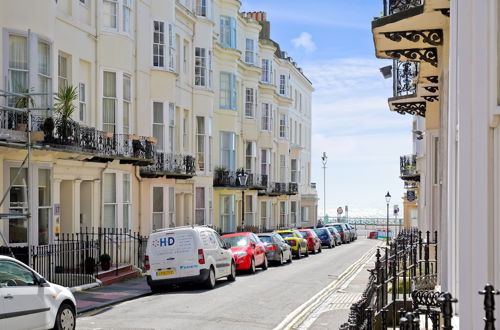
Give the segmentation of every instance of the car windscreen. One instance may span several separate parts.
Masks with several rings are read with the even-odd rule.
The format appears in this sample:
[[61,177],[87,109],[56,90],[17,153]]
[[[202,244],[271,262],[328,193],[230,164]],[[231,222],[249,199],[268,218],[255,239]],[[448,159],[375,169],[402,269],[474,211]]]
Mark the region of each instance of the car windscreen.
[[293,233],[289,232],[279,232],[281,233],[277,233],[284,238],[286,238],[293,237]]
[[258,236],[260,240],[264,243],[273,243],[272,238],[271,236]]
[[324,228],[320,229],[316,229],[315,232],[316,232],[318,236],[322,237],[324,236],[328,236],[327,229],[323,229]]
[[307,238],[308,237],[308,233],[306,232],[301,231],[300,234],[301,234],[303,238]]
[[248,237],[246,236],[232,236],[230,237],[222,237],[222,239],[225,243],[229,243],[231,246],[232,247],[239,247],[248,246]]

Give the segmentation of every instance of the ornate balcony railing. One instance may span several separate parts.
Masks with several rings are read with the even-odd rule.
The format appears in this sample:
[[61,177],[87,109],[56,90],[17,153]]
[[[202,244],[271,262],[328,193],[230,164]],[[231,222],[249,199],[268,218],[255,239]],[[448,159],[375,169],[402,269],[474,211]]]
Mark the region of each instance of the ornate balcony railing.
[[[220,169],[215,171],[214,176],[213,183],[214,187],[226,187],[239,188],[258,189],[263,190],[267,188],[269,184],[268,179],[268,175],[262,175],[246,172],[241,170],[235,171],[229,171]],[[244,174],[248,175],[247,176],[246,184],[243,188],[238,177]]]
[[414,189],[418,188],[418,182],[410,181],[405,181],[404,184],[404,189]]
[[386,16],[394,14],[419,6],[423,4],[424,0],[383,0],[384,8],[384,16]]
[[[103,132],[93,127],[85,126],[70,119],[64,120],[47,116],[31,115],[32,143],[66,151],[87,154],[91,155],[95,159],[102,159],[107,160],[115,158],[119,159],[123,163],[143,164],[145,165],[153,161],[155,149],[155,144],[144,137],[126,134],[116,134]],[[28,113],[11,110],[2,109],[0,112],[0,130],[6,130],[20,133],[26,135],[28,123]],[[18,133],[13,135],[9,133],[11,137],[17,138]]]
[[283,195],[287,194],[290,195],[294,195],[298,193],[298,184],[296,183],[291,183],[293,182],[287,183],[277,182],[272,185],[272,188],[271,193],[274,194]]
[[187,155],[159,152],[155,152],[154,157],[154,164],[147,166],[143,166],[141,169],[141,175],[147,177],[159,177],[161,176],[183,178],[192,178],[195,174],[195,159],[192,155]]
[[406,155],[400,157],[400,177],[403,179],[408,180],[419,181],[420,176],[417,170],[417,156],[415,155]]
[[419,66],[418,62],[402,62],[394,59],[393,64],[393,95],[394,97],[411,95],[415,95],[417,86],[416,82],[418,78],[419,72]]

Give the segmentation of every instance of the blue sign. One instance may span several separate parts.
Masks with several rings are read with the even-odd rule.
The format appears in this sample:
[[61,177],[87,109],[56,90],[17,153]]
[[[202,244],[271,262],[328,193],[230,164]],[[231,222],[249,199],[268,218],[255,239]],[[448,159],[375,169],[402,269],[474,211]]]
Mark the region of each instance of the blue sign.
[[408,190],[406,196],[408,201],[411,202],[415,201],[416,197],[415,191],[413,190]]

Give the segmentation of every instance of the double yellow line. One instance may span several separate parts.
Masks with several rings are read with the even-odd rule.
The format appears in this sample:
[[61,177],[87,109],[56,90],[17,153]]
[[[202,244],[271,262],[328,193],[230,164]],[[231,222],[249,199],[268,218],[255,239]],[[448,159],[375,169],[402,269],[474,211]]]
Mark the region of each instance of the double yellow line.
[[380,244],[378,244],[366,252],[363,256],[350,266],[335,280],[307,301],[292,312],[278,325],[273,330],[283,330],[296,329],[335,292],[346,284],[350,283],[351,280],[364,266],[374,255],[377,248]]

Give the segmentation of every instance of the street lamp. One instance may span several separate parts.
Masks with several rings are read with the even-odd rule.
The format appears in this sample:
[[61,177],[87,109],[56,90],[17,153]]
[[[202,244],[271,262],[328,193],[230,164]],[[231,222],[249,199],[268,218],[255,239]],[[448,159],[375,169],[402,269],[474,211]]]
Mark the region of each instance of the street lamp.
[[242,217],[242,231],[244,231],[245,225],[245,217],[244,219],[245,211],[244,204],[245,198],[244,193],[244,189],[246,186],[248,175],[247,173],[240,173],[238,174],[238,178],[241,188],[242,186],[242,209],[241,213]]
[[326,166],[328,158],[325,151],[323,154],[321,158],[323,166],[324,174],[324,211],[325,221],[326,219]]
[[389,191],[388,191],[385,197],[387,205],[387,216],[386,233],[386,244],[389,245],[389,206],[391,198]]

